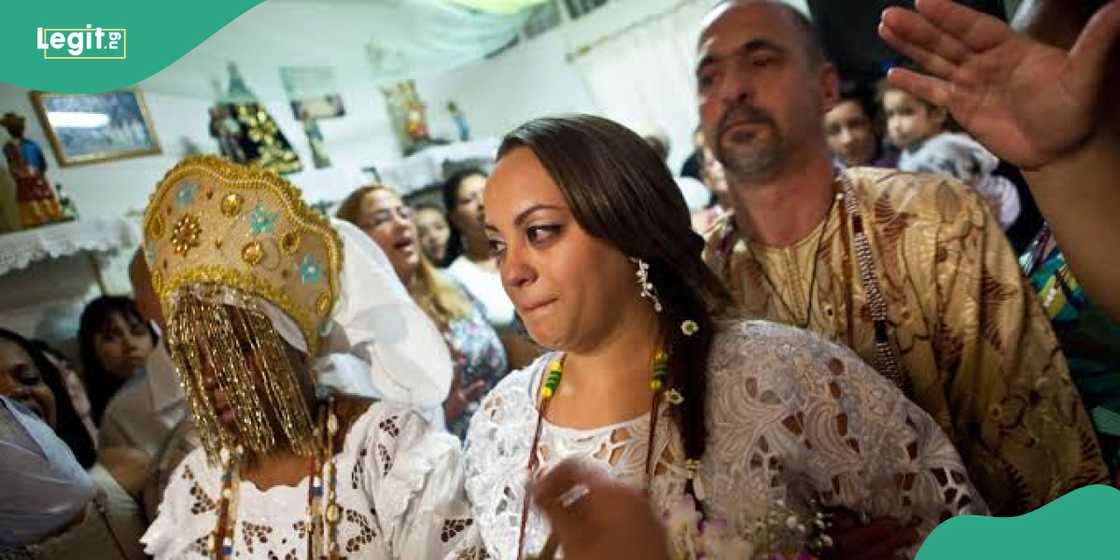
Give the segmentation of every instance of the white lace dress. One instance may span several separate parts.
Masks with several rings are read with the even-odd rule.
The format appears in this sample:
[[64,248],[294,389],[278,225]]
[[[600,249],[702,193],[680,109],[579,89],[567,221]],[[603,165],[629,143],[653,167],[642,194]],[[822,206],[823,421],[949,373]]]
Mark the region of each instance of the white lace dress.
[[[458,440],[449,434],[429,430],[423,418],[399,405],[377,401],[353,423],[336,460],[338,476],[337,501],[342,513],[338,528],[338,541],[341,557],[372,559],[476,558],[483,555],[462,489],[461,457]],[[148,554],[158,559],[209,559],[208,539],[215,526],[220,488],[221,470],[208,466],[201,447],[189,454],[175,471],[159,508],[159,514],[141,540]],[[278,486],[262,492],[249,481],[241,481],[233,538],[235,558],[304,559],[307,550],[306,513],[309,480],[305,479],[295,486]]]
[[[777,500],[787,500],[795,488],[814,494],[823,506],[841,506],[873,516],[888,515],[902,519],[921,518],[923,535],[945,518],[964,513],[987,513],[986,507],[970,483],[957,452],[932,419],[851,352],[805,331],[762,321],[721,322],[709,362],[707,419],[709,438],[696,485],[709,519],[720,519],[745,539],[752,521],[762,517]],[[500,560],[515,558],[527,473],[527,461],[537,418],[534,397],[551,354],[504,378],[484,401],[470,428],[466,451],[466,487],[477,525],[490,555]],[[634,420],[590,430],[569,429],[545,422],[538,450],[542,469],[576,455],[621,479],[641,485],[649,430],[648,414]],[[664,516],[684,492],[687,474],[679,435],[668,414],[669,406],[662,406],[655,445],[658,475],[653,479],[652,498]],[[527,526],[527,553],[540,551],[548,535],[547,521],[533,508]]]

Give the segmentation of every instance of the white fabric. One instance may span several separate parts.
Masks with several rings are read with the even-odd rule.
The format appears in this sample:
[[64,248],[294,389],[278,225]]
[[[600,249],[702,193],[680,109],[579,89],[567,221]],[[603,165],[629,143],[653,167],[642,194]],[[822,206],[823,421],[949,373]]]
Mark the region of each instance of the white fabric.
[[99,218],[75,221],[0,235],[0,275],[28,266],[32,262],[46,258],[56,258],[84,251],[105,252],[135,246],[140,243],[140,233],[137,225],[126,219],[108,219]]
[[[378,400],[385,400],[385,397],[375,385],[370,373],[370,365],[357,356],[343,353],[333,353],[318,359],[314,367],[318,375],[317,382],[319,386],[331,388],[341,393],[360,396]],[[428,406],[414,408],[436,431],[446,431],[445,415],[441,402]]]
[[[810,490],[826,506],[843,506],[857,512],[920,520],[925,535],[946,515],[986,512],[986,508],[968,480],[958,454],[930,417],[854,354],[809,332],[761,321],[723,322],[713,343],[708,372],[708,442],[696,486],[710,519],[725,522],[741,534],[778,499],[791,503],[798,490]],[[537,418],[535,398],[547,362],[557,356],[545,355],[528,368],[509,374],[487,397],[473,419],[466,447],[466,489],[487,550],[497,560],[514,559],[527,480],[527,463]],[[648,414],[635,419],[595,429],[577,430],[545,423],[537,455],[544,469],[568,457],[579,457],[622,480],[641,485],[649,431]],[[659,474],[653,481],[652,498],[656,509],[663,514],[683,493],[687,475],[681,439],[664,405],[658,425],[655,457]],[[540,551],[548,532],[547,523],[534,507],[527,528],[527,553]],[[899,491],[895,476],[915,476],[910,492]],[[837,428],[843,415],[846,429]]]
[[669,167],[677,170],[694,148],[692,137],[697,122],[695,70],[695,55],[701,20],[713,2],[704,0],[647,0],[643,2],[611,2],[597,9],[594,15],[561,25],[560,32],[568,35],[566,43],[571,46],[570,62],[586,86],[597,113],[617,121],[634,130],[664,130],[670,141]]
[[444,164],[465,161],[493,161],[500,141],[494,137],[466,142],[460,142],[444,145],[432,146],[397,162],[378,166],[377,170],[382,181],[391,186],[403,196],[414,191],[444,180]]
[[1015,185],[1006,178],[994,174],[999,164],[999,159],[967,134],[945,132],[932,137],[916,149],[902,151],[897,168],[902,171],[946,175],[971,186],[986,200],[994,201],[995,217],[1003,230],[1010,228],[1021,213],[1021,203]]
[[106,408],[99,435],[99,449],[119,446],[136,447],[154,459],[163,448],[168,437],[180,422],[187,417],[189,410],[180,385],[176,370],[162,339],[148,356],[144,375],[129,381],[110,401]]
[[[452,378],[452,364],[446,343],[433,322],[415,303],[401,283],[388,259],[372,239],[354,225],[340,220],[331,220],[343,240],[344,254],[341,281],[342,291],[334,312],[334,323],[325,344],[325,354],[342,353],[356,356],[370,365],[370,379],[375,390],[382,398],[427,409],[441,404],[447,398]],[[317,370],[330,364],[320,359],[314,364]]]
[[498,329],[507,328],[513,324],[515,317],[515,310],[512,302],[503,288],[499,271],[486,269],[472,262],[465,256],[458,256],[446,270],[447,274],[454,278],[481,306],[486,320],[494,327]]
[[0,477],[3,481],[0,485],[0,545],[17,546],[36,542],[72,521],[94,497],[94,489],[92,481],[76,460],[67,446],[54,434],[53,430],[20,404],[0,395]]
[[[376,402],[353,423],[335,460],[337,471],[337,503],[342,512],[337,542],[344,557],[377,559],[402,558],[421,560],[462,553],[464,558],[475,558],[468,551],[479,542],[462,489],[462,474],[458,441],[448,434],[432,432],[416,414],[396,404]],[[158,559],[209,559],[208,538],[215,527],[221,483],[221,472],[208,466],[202,449],[196,449],[175,470],[156,519],[141,540],[147,553]],[[305,535],[300,529],[306,521],[308,478],[293,486],[277,486],[263,492],[247,481],[241,481],[233,540],[238,558],[304,557],[307,545]]]
[[304,354],[309,352],[308,347],[301,330],[296,322],[283,311],[264,299],[256,298],[256,302],[258,306],[280,336],[284,341],[295,349]]
[[314,365],[317,376],[317,385],[334,389],[344,394],[356,395],[368,398],[383,399],[383,395],[377,390],[371,377],[369,364],[356,356],[343,353],[332,353],[317,359]]

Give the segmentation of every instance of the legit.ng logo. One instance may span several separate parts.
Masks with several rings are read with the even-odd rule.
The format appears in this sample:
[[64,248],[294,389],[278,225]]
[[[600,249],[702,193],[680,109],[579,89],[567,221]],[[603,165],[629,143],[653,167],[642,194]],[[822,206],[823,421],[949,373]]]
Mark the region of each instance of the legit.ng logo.
[[37,49],[42,51],[44,60],[125,60],[127,56],[127,30],[123,28],[108,28],[96,27],[88,24],[83,28],[37,28]]

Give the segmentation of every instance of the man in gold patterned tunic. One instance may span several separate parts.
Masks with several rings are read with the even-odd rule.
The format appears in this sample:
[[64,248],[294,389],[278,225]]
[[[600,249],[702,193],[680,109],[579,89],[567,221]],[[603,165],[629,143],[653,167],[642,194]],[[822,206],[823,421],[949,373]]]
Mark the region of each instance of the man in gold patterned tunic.
[[760,0],[722,2],[707,16],[700,39],[697,75],[701,123],[708,143],[724,166],[735,207],[708,231],[705,257],[746,314],[808,329],[846,345],[902,387],[913,400],[933,416],[957,446],[973,480],[996,515],[1016,515],[1038,507],[1078,487],[1108,479],[1097,442],[1054,335],[1003,234],[974,191],[954,181],[887,170],[853,169],[837,174],[831,166],[822,125],[823,113],[837,97],[837,75],[814,37],[811,25],[800,13],[780,3]]

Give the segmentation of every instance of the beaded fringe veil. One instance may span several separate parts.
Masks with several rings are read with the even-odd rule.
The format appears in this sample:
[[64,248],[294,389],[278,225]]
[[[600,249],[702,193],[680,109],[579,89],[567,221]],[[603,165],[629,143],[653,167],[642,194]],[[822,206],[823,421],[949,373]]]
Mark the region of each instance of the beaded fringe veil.
[[[232,448],[240,443],[247,451],[266,452],[283,443],[296,454],[311,457],[317,448],[313,419],[300,392],[300,385],[281,338],[261,307],[257,298],[235,289],[211,284],[196,284],[182,287],[176,291],[168,325],[168,349],[175,364],[209,463],[215,466],[220,465],[219,452],[222,447]],[[227,395],[240,436],[236,436],[220,422],[209,392],[204,387],[209,374]]]

